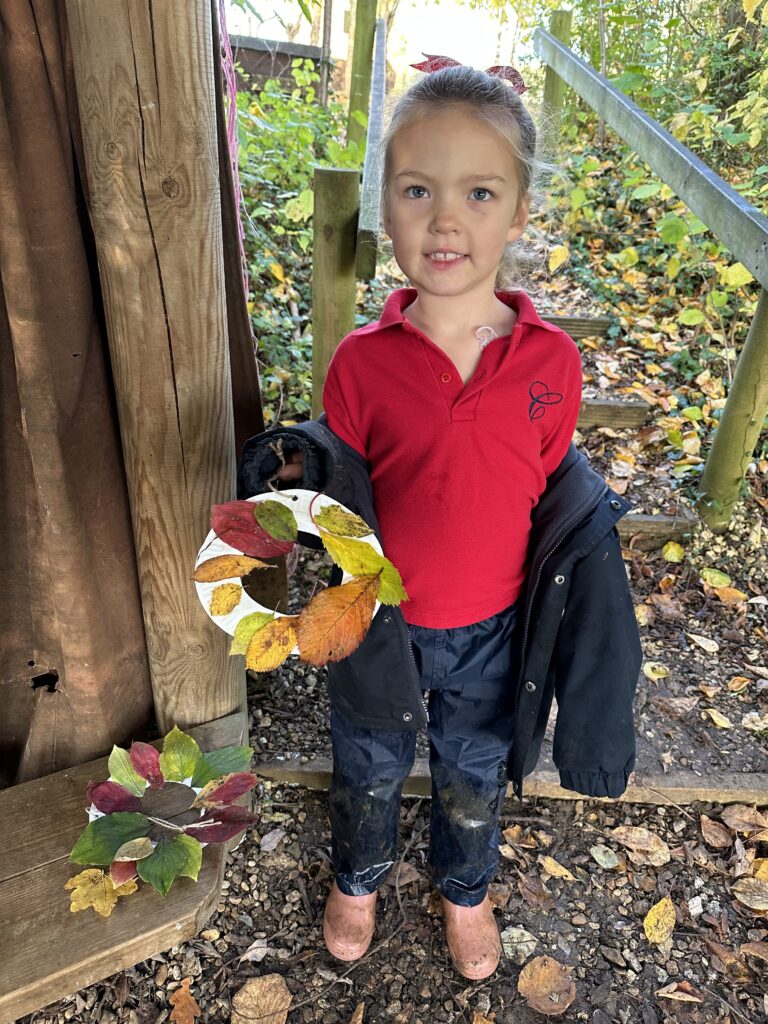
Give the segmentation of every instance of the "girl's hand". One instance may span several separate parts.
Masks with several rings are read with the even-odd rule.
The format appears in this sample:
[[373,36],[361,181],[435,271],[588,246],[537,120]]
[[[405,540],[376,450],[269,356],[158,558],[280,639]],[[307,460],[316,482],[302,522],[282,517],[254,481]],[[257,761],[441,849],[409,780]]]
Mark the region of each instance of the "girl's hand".
[[278,470],[276,476],[279,481],[284,482],[293,482],[300,481],[303,476],[303,451],[296,451],[288,452],[285,464]]

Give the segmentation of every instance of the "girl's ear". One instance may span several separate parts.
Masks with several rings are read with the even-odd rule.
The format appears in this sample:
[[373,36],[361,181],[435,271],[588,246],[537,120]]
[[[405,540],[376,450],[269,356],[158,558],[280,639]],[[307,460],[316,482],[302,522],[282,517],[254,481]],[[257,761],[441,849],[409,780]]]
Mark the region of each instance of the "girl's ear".
[[520,201],[515,217],[508,231],[507,242],[513,242],[519,238],[522,234],[529,221],[532,198],[530,193],[526,193]]

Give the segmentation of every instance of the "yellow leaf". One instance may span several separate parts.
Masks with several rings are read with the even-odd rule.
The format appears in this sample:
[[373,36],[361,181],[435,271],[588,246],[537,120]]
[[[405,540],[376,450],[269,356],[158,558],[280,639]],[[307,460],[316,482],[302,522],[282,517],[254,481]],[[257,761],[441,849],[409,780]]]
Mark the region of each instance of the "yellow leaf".
[[660,663],[650,662],[646,662],[643,666],[643,671],[647,678],[653,681],[667,677],[670,671],[667,667]]
[[141,860],[151,855],[154,851],[155,847],[149,837],[141,837],[125,843],[117,850],[113,858],[113,862],[129,862]]
[[727,606],[731,606],[736,605],[747,599],[747,594],[733,587],[726,586],[717,588],[716,593],[719,600]]
[[669,896],[665,897],[650,909],[644,919],[643,923],[646,936],[651,943],[658,944],[666,942],[671,936],[676,922],[676,916],[674,906]]
[[572,881],[577,880],[568,869],[561,865],[551,855],[539,855],[538,860],[546,872],[553,877],[561,878]]
[[335,535],[321,528],[319,532],[322,543],[335,563],[348,573],[358,577],[380,575],[380,583],[378,599],[382,604],[397,605],[407,598],[399,572],[391,562],[373,548],[368,542]]
[[731,679],[727,685],[728,691],[735,693],[741,693],[750,685],[751,681],[749,678],[741,676],[736,676]]
[[762,881],[768,881],[768,857],[764,858],[756,858],[753,864],[754,877]]
[[290,654],[296,643],[295,616],[283,616],[275,619],[256,631],[249,642],[245,655],[246,668],[258,672],[266,672],[277,668]]
[[277,263],[271,263],[269,268],[274,277],[281,283],[285,281],[285,274],[283,269],[281,265]]
[[687,632],[687,635],[700,647],[708,653],[713,654],[719,652],[719,646],[718,642],[710,638],[697,634]]
[[216,582],[222,580],[243,576],[258,568],[273,568],[275,567],[256,558],[240,554],[238,555],[224,555],[208,559],[198,565],[194,572],[192,579],[199,583]]
[[758,878],[748,877],[741,877],[732,885],[732,891],[741,903],[753,910],[761,912],[768,911],[768,881],[764,881]]
[[635,614],[638,625],[643,626],[653,622],[655,618],[655,615],[652,608],[646,604],[640,604],[635,606]]
[[226,583],[216,587],[211,595],[210,608],[211,615],[216,616],[222,616],[227,614],[233,610],[239,603],[244,589],[239,584],[231,583]]
[[560,268],[569,258],[569,247],[566,245],[557,245],[551,250],[549,257],[548,265],[550,272],[554,272]]
[[743,8],[748,21],[754,20],[754,14],[760,4],[761,0],[743,0]]
[[709,715],[711,719],[718,728],[727,729],[733,728],[733,724],[729,719],[714,708],[707,708],[703,711]]
[[99,869],[86,869],[68,880],[64,887],[67,890],[72,890],[70,911],[77,912],[91,907],[104,918],[110,916],[119,897],[129,895],[137,890],[136,880],[131,879],[116,887],[110,876]]
[[726,573],[714,568],[705,568],[700,571],[701,579],[709,586],[715,588],[729,586],[731,585],[731,579]]
[[665,544],[662,550],[662,556],[667,562],[676,563],[682,562],[684,555],[684,549],[679,543],[671,541]]
[[379,575],[367,575],[355,578],[340,586],[327,588],[310,601],[299,617],[296,630],[301,659],[309,664],[320,665],[346,657],[359,646],[366,634],[370,625],[380,583]]

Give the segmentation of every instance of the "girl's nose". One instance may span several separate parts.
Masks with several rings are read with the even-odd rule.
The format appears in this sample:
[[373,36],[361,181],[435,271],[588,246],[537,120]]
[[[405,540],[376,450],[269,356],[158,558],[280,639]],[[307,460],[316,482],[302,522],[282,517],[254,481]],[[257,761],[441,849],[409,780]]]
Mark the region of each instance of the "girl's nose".
[[438,234],[449,233],[454,233],[460,229],[460,223],[457,215],[454,209],[448,203],[444,203],[434,209],[431,225],[431,230]]

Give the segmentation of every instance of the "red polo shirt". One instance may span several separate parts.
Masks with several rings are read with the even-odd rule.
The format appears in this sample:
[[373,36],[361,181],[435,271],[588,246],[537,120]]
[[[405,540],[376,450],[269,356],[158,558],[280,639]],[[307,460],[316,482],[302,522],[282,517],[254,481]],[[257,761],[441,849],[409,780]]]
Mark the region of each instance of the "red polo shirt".
[[386,554],[400,570],[410,600],[401,606],[408,623],[435,628],[457,627],[481,621],[514,603],[523,588],[532,509],[545,489],[546,479],[564,457],[576,425],[581,399],[582,371],[578,347],[564,331],[541,320],[526,292],[496,292],[496,296],[519,314],[511,335],[495,338],[483,349],[478,366],[466,386],[449,356],[405,319],[402,311],[416,299],[416,289],[400,288],[388,296],[380,320],[350,333],[340,342],[329,368],[323,396],[329,427],[369,461],[374,500]]

